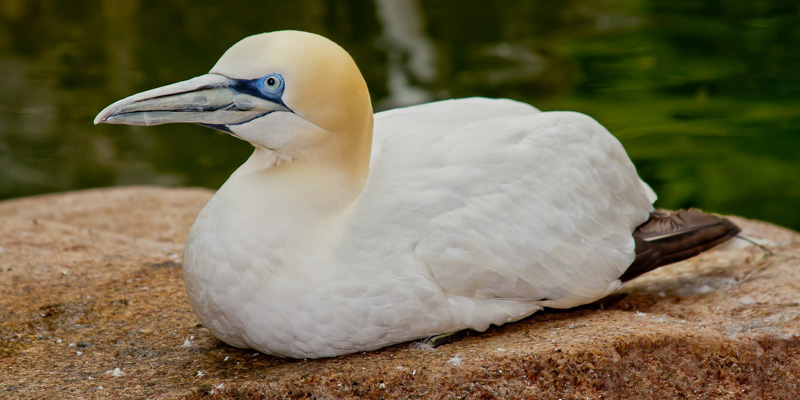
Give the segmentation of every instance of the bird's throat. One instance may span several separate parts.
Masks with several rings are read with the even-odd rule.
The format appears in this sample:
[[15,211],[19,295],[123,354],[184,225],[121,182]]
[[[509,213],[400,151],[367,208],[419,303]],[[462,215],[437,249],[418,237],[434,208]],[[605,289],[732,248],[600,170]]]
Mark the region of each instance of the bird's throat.
[[250,192],[249,198],[259,200],[245,206],[258,210],[283,212],[281,210],[303,210],[303,214],[313,218],[325,218],[343,212],[357,199],[363,189],[368,171],[368,165],[350,165],[344,160],[338,163],[334,160],[297,158],[291,159],[281,158],[272,150],[257,148],[248,160],[233,174],[220,190],[219,196],[232,196],[241,200],[245,192]]

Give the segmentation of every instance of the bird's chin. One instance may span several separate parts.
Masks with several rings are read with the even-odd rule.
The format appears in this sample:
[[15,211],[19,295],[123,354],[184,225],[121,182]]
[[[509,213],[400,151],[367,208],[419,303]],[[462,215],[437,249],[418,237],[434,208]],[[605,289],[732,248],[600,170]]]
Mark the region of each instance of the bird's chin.
[[231,130],[228,125],[220,124],[211,124],[201,123],[197,125],[217,130],[228,134],[240,139],[242,139],[242,138]]

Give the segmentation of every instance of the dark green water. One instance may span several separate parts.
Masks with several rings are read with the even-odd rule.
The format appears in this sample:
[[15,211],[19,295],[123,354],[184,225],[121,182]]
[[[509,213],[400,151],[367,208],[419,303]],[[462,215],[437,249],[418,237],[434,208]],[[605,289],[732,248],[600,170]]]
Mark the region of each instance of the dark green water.
[[716,212],[737,214],[800,229],[800,4],[796,1],[573,1],[441,2],[351,1],[347,2],[303,1],[72,1],[3,0],[0,11],[0,198],[94,187],[145,183],[172,186],[218,187],[250,152],[249,145],[202,127],[181,125],[144,128],[91,125],[92,118],[106,105],[129,94],[206,73],[226,48],[246,35],[287,28],[307,30],[326,35],[350,51],[369,83],[376,109],[443,98],[473,96],[506,97],[526,101],[544,110],[569,109],[593,115],[623,142],[640,173],[660,195],[658,206],[668,208],[695,206]]

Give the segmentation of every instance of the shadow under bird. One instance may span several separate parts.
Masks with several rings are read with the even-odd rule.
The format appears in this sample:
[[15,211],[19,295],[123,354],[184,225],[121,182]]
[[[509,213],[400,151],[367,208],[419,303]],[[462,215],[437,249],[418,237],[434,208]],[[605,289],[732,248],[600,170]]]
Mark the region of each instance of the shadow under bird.
[[190,303],[205,327],[225,343],[279,356],[301,358],[331,357],[467,329],[481,331],[528,316],[544,307],[568,308],[596,301],[642,273],[700,253],[736,235],[740,230],[728,220],[694,210],[671,212],[652,209],[656,196],[640,178],[619,141],[594,119],[576,112],[542,112],[527,104],[505,99],[470,98],[435,102],[373,114],[368,88],[353,59],[340,47],[322,36],[298,31],[280,31],[247,37],[228,49],[208,74],[124,98],[101,111],[94,123],[141,125],[195,123],[220,130],[254,145],[254,153],[231,176],[199,214],[188,235],[184,253],[183,274]]

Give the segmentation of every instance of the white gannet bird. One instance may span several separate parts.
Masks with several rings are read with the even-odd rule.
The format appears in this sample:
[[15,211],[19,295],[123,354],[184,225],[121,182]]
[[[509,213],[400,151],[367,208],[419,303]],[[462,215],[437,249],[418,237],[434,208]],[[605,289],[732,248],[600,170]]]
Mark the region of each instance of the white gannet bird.
[[729,221],[694,210],[674,212],[653,211],[654,192],[641,180],[619,141],[594,119],[576,112],[543,112],[517,101],[474,98],[436,102],[373,114],[367,86],[351,56],[332,41],[309,32],[281,31],[247,37],[228,49],[208,74],[124,98],[101,111],[94,123],[141,125],[193,123],[215,128],[252,144],[255,149],[200,212],[189,233],[184,251],[183,274],[190,303],[202,322],[216,337],[233,346],[252,348],[271,355],[300,358],[330,357],[466,329],[484,331],[490,326],[519,320],[545,307],[568,308],[596,301],[617,289],[622,282],[665,264],[690,257],[738,234],[738,228]]

